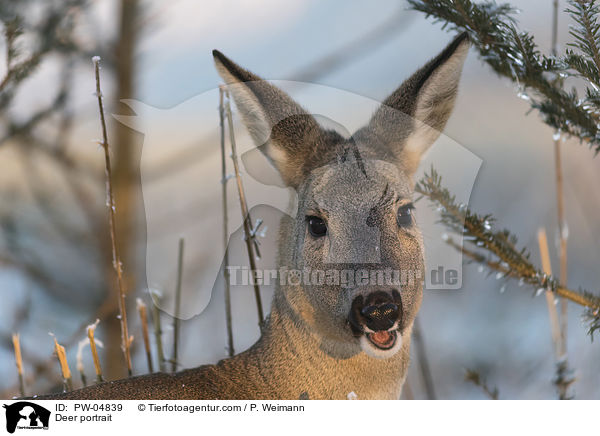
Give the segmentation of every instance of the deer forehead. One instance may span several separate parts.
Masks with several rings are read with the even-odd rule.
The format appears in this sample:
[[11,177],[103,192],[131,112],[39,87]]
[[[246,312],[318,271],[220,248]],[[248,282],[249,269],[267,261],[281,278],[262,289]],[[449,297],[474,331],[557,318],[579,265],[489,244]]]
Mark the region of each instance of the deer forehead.
[[330,213],[348,213],[354,211],[366,211],[382,202],[383,197],[390,196],[394,201],[411,199],[412,192],[412,185],[410,179],[395,165],[384,160],[367,160],[338,162],[318,168],[312,172],[306,187],[304,205],[306,209],[314,208]]

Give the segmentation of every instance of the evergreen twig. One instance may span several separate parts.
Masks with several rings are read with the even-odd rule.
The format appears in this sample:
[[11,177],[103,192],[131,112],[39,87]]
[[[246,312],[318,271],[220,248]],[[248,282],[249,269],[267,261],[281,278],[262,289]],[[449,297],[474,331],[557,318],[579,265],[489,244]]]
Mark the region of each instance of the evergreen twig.
[[[593,334],[596,330],[600,330],[600,297],[585,290],[573,290],[559,284],[557,279],[539,270],[530,260],[530,255],[526,248],[517,249],[517,237],[505,229],[499,230],[494,230],[494,218],[491,214],[481,215],[474,213],[464,204],[459,204],[454,196],[441,183],[441,177],[433,168],[416,185],[415,190],[437,205],[440,216],[440,220],[446,227],[455,232],[463,235],[465,246],[461,247],[448,237],[447,242],[454,247],[463,251],[471,260],[479,263],[500,274],[500,277],[513,278],[536,289],[549,289],[556,295],[567,299],[586,308],[584,315],[588,322],[588,332],[593,340]],[[481,254],[484,250],[488,255]]]
[[[510,5],[487,1],[476,3],[470,0],[407,0],[411,7],[442,23],[445,28],[468,32],[471,41],[483,60],[498,74],[508,78],[517,84],[519,96],[525,100],[542,115],[544,122],[555,129],[587,142],[596,153],[600,152],[600,90],[600,57],[599,53],[600,39],[599,9],[595,1],[569,0],[570,8],[566,11],[575,22],[570,33],[576,40],[568,46],[574,47],[560,56],[541,54],[532,35],[519,29],[514,16],[517,11]],[[561,79],[571,76],[582,78],[585,83],[585,97],[581,98],[575,88],[570,91],[563,90]]]

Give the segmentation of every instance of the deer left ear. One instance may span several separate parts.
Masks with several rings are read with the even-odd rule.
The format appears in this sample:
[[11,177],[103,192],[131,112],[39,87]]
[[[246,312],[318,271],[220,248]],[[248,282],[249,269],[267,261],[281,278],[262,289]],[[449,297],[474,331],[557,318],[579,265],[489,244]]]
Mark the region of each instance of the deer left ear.
[[436,140],[445,126],[454,106],[463,65],[468,52],[469,44],[467,33],[462,33],[437,56],[411,76],[391,95],[383,103],[373,116],[364,133],[375,136],[378,144],[394,157],[409,175],[414,174],[424,153]]

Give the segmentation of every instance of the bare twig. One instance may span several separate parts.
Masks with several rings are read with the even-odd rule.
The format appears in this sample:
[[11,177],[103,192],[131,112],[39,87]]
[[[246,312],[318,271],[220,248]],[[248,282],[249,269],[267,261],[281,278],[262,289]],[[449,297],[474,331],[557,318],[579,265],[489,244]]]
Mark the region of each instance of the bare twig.
[[225,121],[224,106],[223,102],[225,90],[223,86],[219,86],[219,106],[220,128],[221,161],[222,207],[223,231],[223,241],[224,253],[223,262],[225,310],[227,335],[228,340],[227,347],[229,357],[235,355],[233,339],[232,323],[231,304],[230,287],[229,272],[228,268],[229,264],[228,247],[228,218],[227,195],[227,181],[228,181],[226,160],[225,143]]
[[499,393],[497,387],[495,387],[492,389],[488,386],[486,382],[476,370],[467,369],[464,377],[465,381],[468,381],[481,388],[488,397],[493,400],[499,400]]
[[179,328],[180,320],[180,311],[183,268],[184,246],[184,238],[179,238],[177,270],[177,278],[175,298],[175,312],[173,322],[173,355],[171,363],[172,365],[172,372],[176,372],[177,368],[178,356]]
[[132,368],[130,352],[130,347],[132,339],[129,335],[128,331],[125,296],[126,292],[123,277],[122,265],[116,238],[115,205],[111,178],[112,178],[110,157],[103,103],[102,93],[100,83],[100,58],[96,55],[93,60],[95,70],[96,88],[102,132],[102,140],[101,145],[104,151],[105,158],[106,180],[107,201],[109,209],[109,220],[112,248],[113,266],[116,272],[119,297],[119,312],[121,328],[121,344],[129,376],[132,376]]
[[141,298],[137,298],[137,307],[141,322],[142,328],[142,333],[145,350],[147,359],[148,369],[150,373],[153,373],[153,366],[151,350],[150,342],[149,337],[147,315],[147,307]]
[[424,341],[419,322],[419,318],[416,318],[414,323],[413,332],[413,340],[417,357],[417,361],[427,397],[430,400],[435,400],[436,398],[433,381],[427,355]]
[[[256,268],[253,240],[252,227],[252,223],[248,208],[242,181],[239,168],[238,160],[231,109],[229,99],[225,103],[225,110],[228,122],[231,150],[231,157],[233,162],[236,181],[237,183],[241,211],[243,220],[244,238],[246,245],[249,259],[250,269],[253,275]],[[262,303],[258,281],[254,280],[253,283],[259,322],[259,328],[262,330],[264,319]]]
[[95,323],[88,326],[87,329],[87,333],[89,341],[93,359],[95,370],[97,383],[101,383],[103,380],[102,370],[97,350],[96,345],[98,341],[95,338],[95,330],[99,322],[98,318]]
[[20,394],[23,398],[25,395],[25,389],[23,373],[22,357],[21,352],[20,341],[19,334],[12,334],[12,340],[14,349],[15,357],[15,361],[18,373],[19,387]]

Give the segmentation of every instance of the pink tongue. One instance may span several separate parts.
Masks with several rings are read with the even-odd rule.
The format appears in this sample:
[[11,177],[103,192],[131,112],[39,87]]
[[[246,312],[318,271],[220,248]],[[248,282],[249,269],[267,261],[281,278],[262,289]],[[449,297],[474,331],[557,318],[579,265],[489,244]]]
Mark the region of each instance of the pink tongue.
[[385,346],[389,344],[392,339],[392,335],[390,332],[386,331],[379,331],[372,333],[369,335],[371,340],[378,345],[383,346]]

